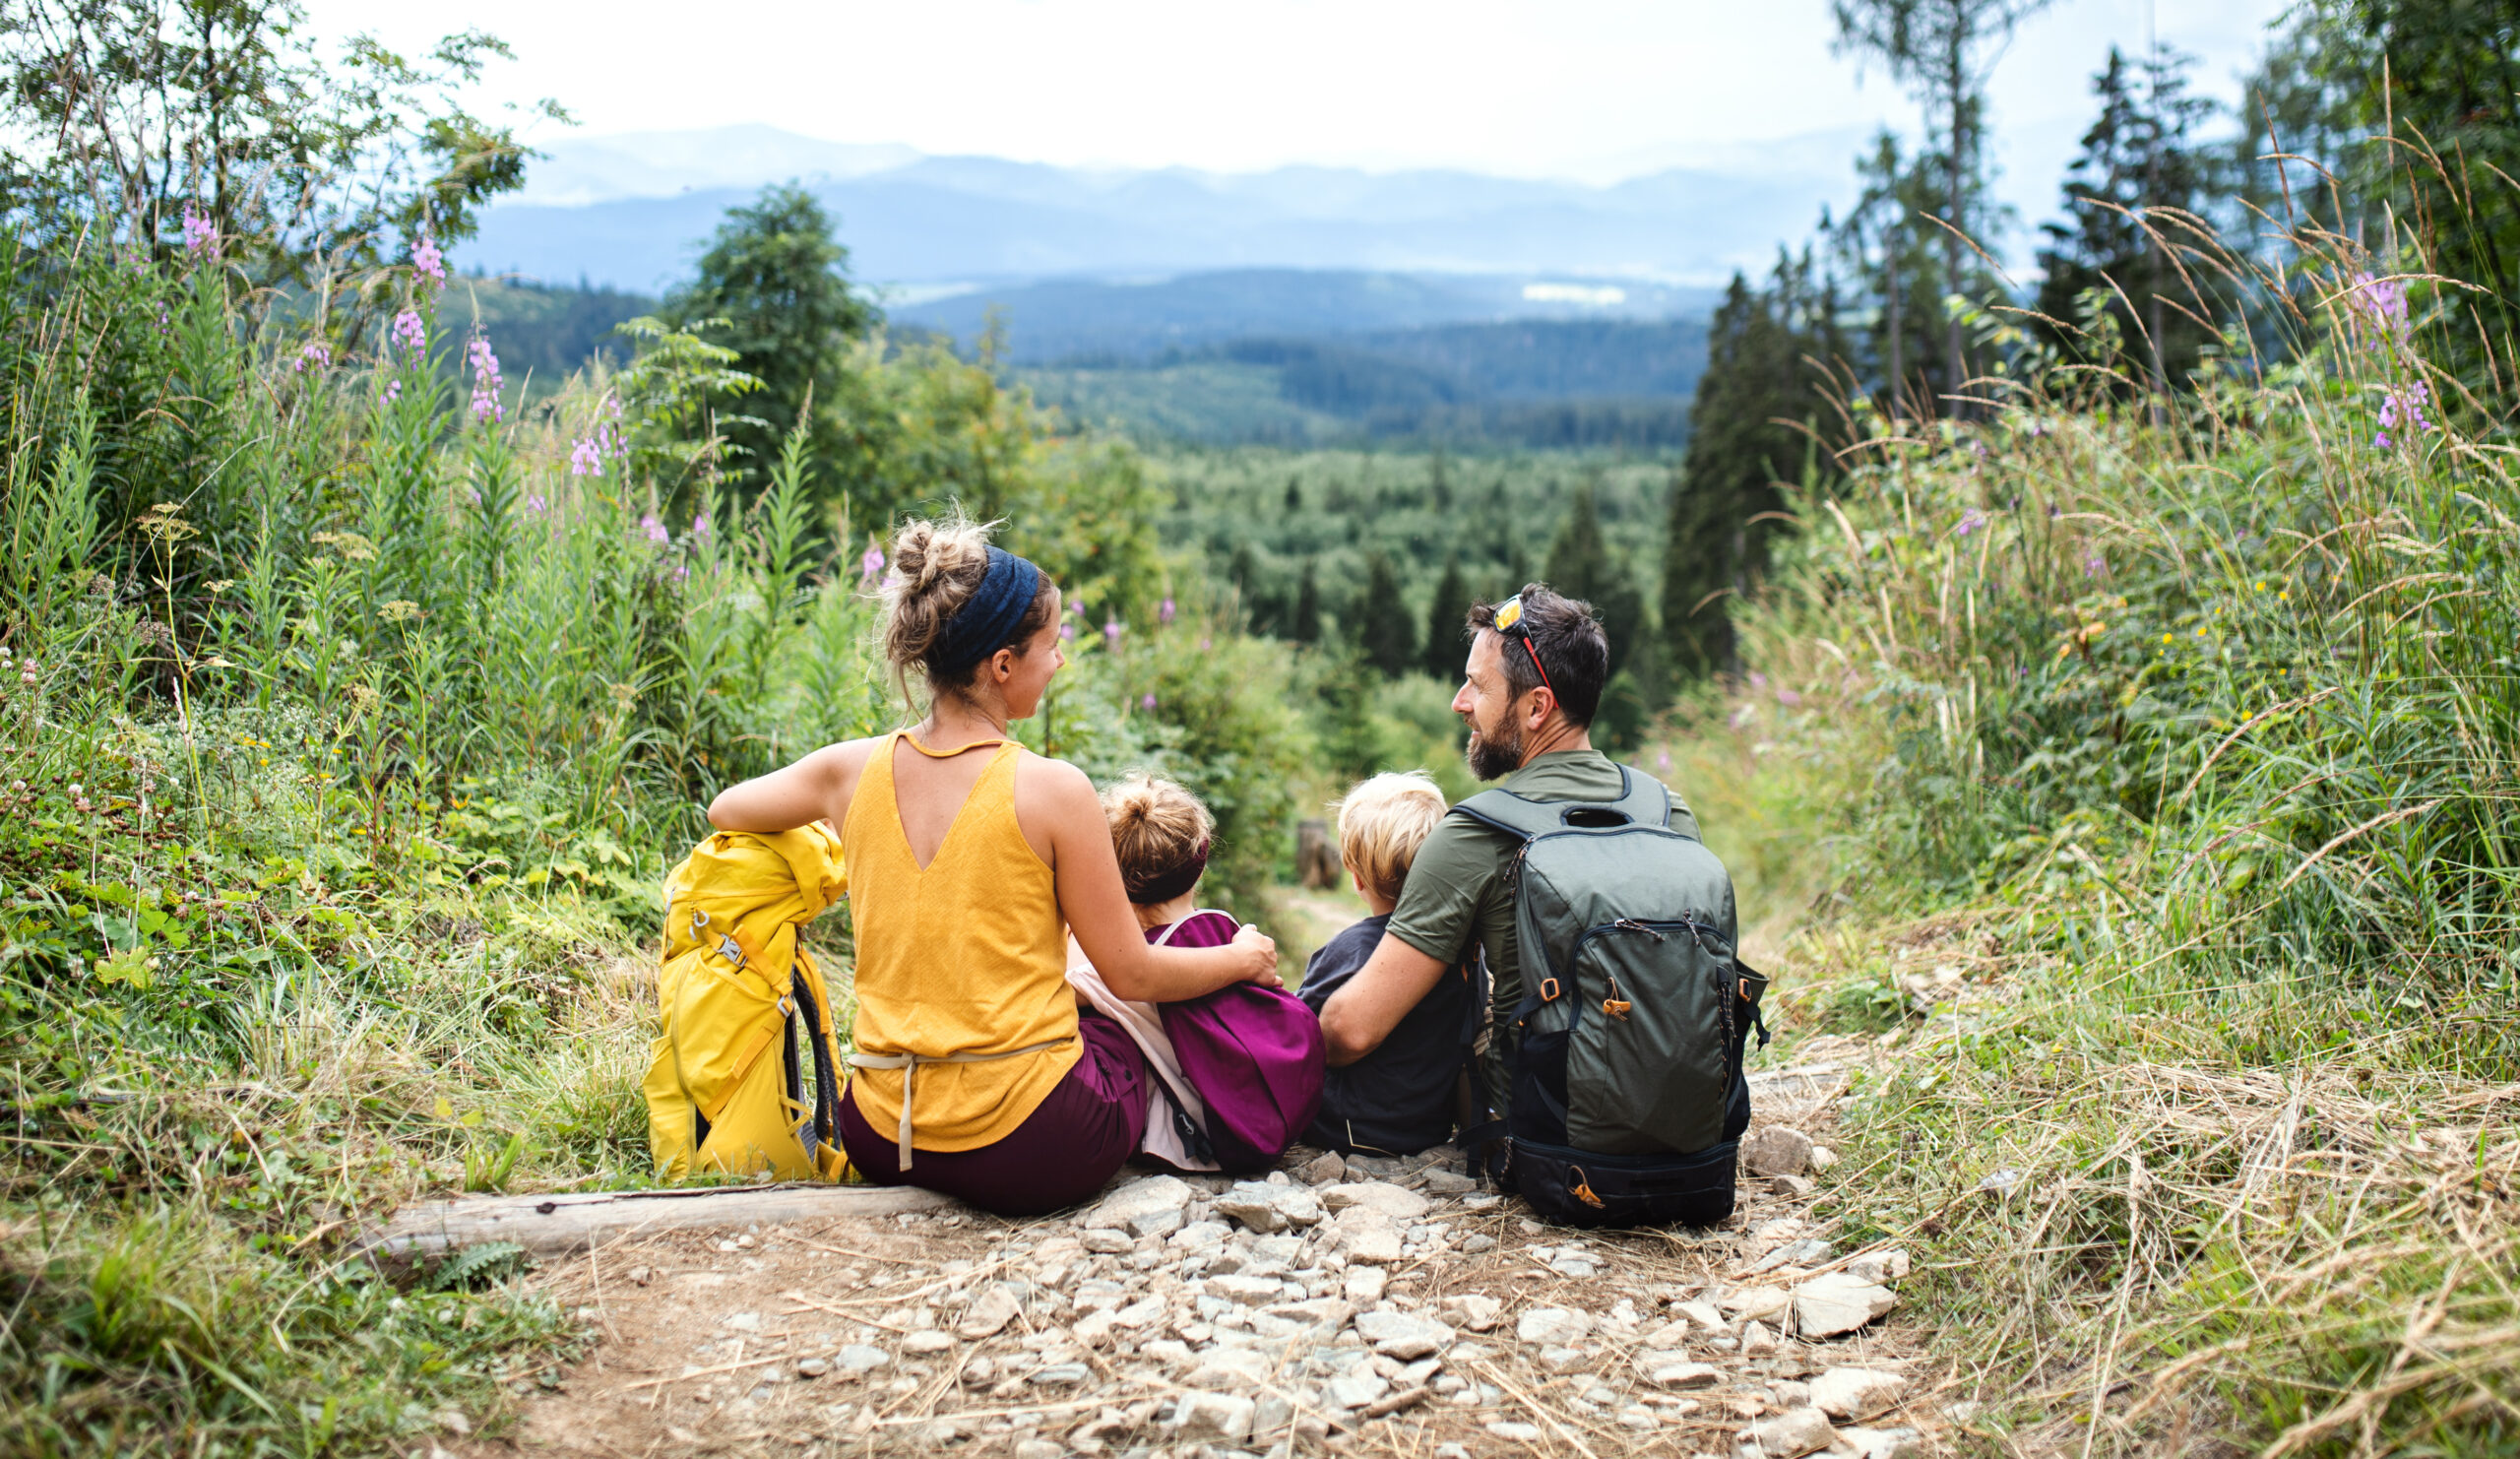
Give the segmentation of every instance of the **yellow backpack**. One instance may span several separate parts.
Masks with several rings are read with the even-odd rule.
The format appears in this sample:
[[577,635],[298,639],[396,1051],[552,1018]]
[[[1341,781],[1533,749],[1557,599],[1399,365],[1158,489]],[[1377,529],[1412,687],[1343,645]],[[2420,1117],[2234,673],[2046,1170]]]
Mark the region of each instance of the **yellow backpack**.
[[[650,1110],[652,1149],[661,1179],[681,1179],[698,1172],[774,1173],[782,1178],[841,1180],[849,1168],[837,1141],[841,1057],[829,989],[799,939],[801,928],[847,891],[841,843],[818,824],[775,835],[720,832],[701,843],[667,879],[663,962],[659,984],[662,1027],[644,1088]],[[796,1040],[802,1021],[814,1073],[813,1099],[807,1103]]]

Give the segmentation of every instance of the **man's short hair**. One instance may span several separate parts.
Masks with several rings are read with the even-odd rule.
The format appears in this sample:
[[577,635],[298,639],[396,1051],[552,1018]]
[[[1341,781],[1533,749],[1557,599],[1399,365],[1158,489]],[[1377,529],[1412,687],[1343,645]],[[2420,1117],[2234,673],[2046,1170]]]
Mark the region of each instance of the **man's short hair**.
[[1449,809],[1442,792],[1422,770],[1380,774],[1354,786],[1339,804],[1338,833],[1342,862],[1378,899],[1397,903],[1416,854]]
[[[1538,582],[1521,589],[1522,619],[1560,711],[1576,726],[1589,726],[1595,718],[1608,674],[1606,635],[1589,603],[1560,596]],[[1503,669],[1511,697],[1517,700],[1544,682],[1530,654],[1509,636],[1502,646]],[[1470,630],[1493,632],[1496,603],[1478,603],[1470,610],[1467,621]]]

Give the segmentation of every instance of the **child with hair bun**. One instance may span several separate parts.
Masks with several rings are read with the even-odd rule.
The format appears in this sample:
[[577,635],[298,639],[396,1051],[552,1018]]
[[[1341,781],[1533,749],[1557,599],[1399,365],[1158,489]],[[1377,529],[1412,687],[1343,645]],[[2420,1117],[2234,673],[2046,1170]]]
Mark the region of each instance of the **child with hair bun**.
[[[1194,795],[1175,782],[1136,771],[1108,788],[1101,796],[1132,911],[1152,941],[1196,911],[1196,893],[1212,849],[1214,817]],[[1223,941],[1230,941],[1236,923],[1224,914],[1203,914],[1165,940],[1172,945],[1190,947],[1223,945],[1210,934],[1222,927]]]

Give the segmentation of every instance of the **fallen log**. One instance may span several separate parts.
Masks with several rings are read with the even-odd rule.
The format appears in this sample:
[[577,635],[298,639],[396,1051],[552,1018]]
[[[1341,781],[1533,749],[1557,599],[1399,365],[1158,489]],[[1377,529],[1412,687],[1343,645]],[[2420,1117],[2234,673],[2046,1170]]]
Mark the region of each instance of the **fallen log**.
[[916,1187],[792,1183],[762,1186],[729,1186],[540,1195],[472,1197],[422,1203],[398,1211],[382,1229],[365,1234],[352,1247],[352,1254],[391,1259],[440,1255],[473,1244],[506,1240],[537,1255],[570,1254],[626,1234],[823,1220],[928,1210],[953,1204],[948,1197]]

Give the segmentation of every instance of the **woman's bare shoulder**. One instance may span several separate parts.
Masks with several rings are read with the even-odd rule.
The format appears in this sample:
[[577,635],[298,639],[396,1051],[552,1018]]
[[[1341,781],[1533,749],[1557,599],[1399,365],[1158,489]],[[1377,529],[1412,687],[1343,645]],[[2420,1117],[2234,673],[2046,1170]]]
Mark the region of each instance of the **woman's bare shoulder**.
[[1096,793],[1091,780],[1082,769],[1068,761],[1040,754],[1019,743],[1017,767],[1024,780],[1040,789],[1061,794],[1083,793],[1091,797]]

